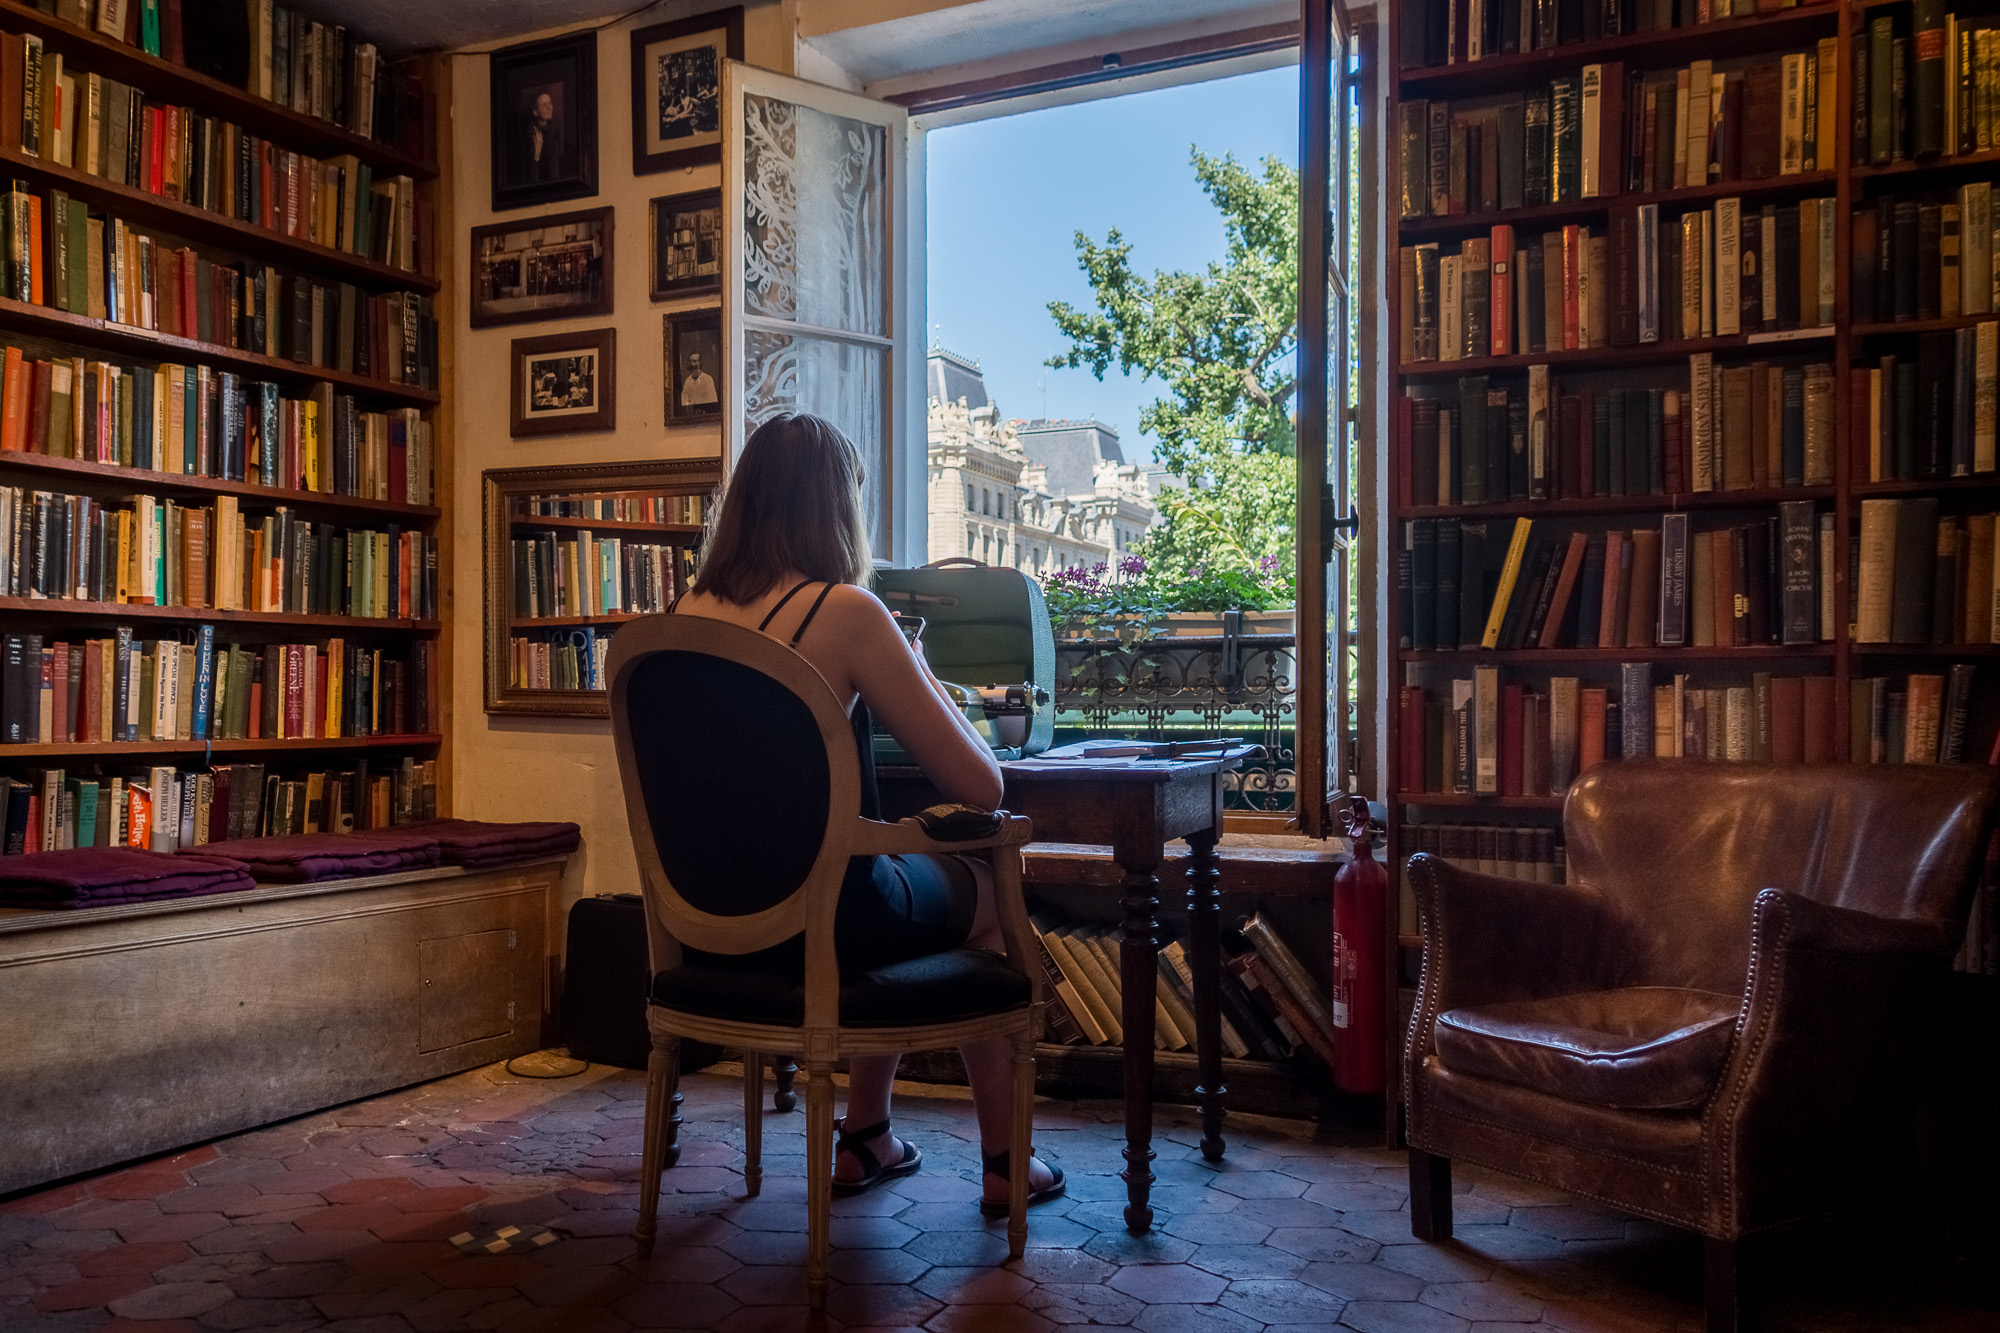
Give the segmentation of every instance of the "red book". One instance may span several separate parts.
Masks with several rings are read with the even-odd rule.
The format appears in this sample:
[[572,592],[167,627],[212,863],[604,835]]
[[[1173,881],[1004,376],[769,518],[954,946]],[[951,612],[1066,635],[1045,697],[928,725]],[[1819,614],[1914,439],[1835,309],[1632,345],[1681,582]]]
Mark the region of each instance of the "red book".
[[247,718],[246,739],[261,739],[263,705],[262,701],[266,685],[261,679],[253,679],[251,684]]
[[1603,688],[1585,688],[1580,691],[1579,714],[1579,773],[1605,760],[1608,701],[1608,691]]
[[199,258],[192,250],[184,248],[181,254],[182,261],[178,276],[180,291],[180,304],[184,337],[198,338],[202,335],[196,327],[198,315],[198,285]]
[[304,685],[305,681],[304,644],[287,644],[284,648],[283,683],[283,736],[289,738],[304,736]]
[[1836,715],[1833,677],[1829,676],[1803,676],[1803,728],[1802,759],[1808,763],[1833,761],[1837,758],[1836,747],[1838,743],[1835,723]]
[[72,740],[87,744],[97,739],[97,712],[99,693],[98,653],[94,642],[87,640],[81,647],[81,671]]
[[9,346],[5,351],[4,372],[0,377],[0,418],[0,451],[20,451],[25,448],[27,439],[29,372],[19,348]]
[[1663,482],[1665,492],[1670,495],[1684,494],[1686,470],[1683,448],[1686,432],[1687,405],[1685,393],[1674,391],[1665,395],[1662,430]]
[[185,64],[181,0],[163,0],[160,17],[162,53],[167,60],[177,64]]
[[28,390],[23,414],[27,420],[24,446],[38,452],[48,452],[46,440],[50,402],[50,387],[53,367],[51,362],[37,361],[32,363],[28,377]]
[[1425,772],[1426,698],[1424,689],[1419,686],[1404,686],[1402,693],[1402,704],[1400,724],[1401,792],[1414,794],[1423,792]]
[[165,194],[165,143],[167,131],[167,122],[164,108],[152,107],[146,109],[149,141],[148,162],[146,166],[148,192],[157,196]]
[[69,660],[69,645],[63,641],[52,644],[47,657],[49,666],[47,678],[52,693],[52,720],[50,738],[58,742],[72,742],[76,738],[71,730],[70,703],[67,687]]
[[224,764],[213,767],[213,788],[209,835],[209,842],[222,842],[228,839],[228,816],[230,808],[230,797],[232,765]]
[[1797,763],[1803,761],[1804,745],[1804,692],[1801,677],[1773,676],[1770,683],[1771,717],[1771,761],[1777,763]]
[[269,230],[277,227],[274,209],[277,188],[274,176],[276,161],[273,146],[267,141],[260,140],[256,146],[258,161],[258,187],[259,191],[258,214],[260,225]]
[[1492,356],[1510,355],[1514,352],[1515,314],[1513,309],[1514,289],[1514,236],[1512,225],[1503,224],[1492,227],[1490,235],[1489,342]]
[[1563,309],[1562,314],[1562,346],[1566,351],[1581,348],[1580,313],[1578,301],[1580,276],[1585,262],[1580,225],[1568,224],[1562,228],[1561,237]]
[[314,647],[317,664],[315,675],[315,696],[312,701],[314,722],[312,731],[315,736],[325,736],[329,682],[329,655]]
[[1523,687],[1518,684],[1504,684],[1501,689],[1499,720],[1499,796],[1521,796]]
[[1625,101],[1627,82],[1622,61],[1602,62],[1599,94],[1600,160],[1597,176],[1599,197],[1613,197],[1622,193],[1627,166]]
[[1541,648],[1553,648],[1558,646],[1560,632],[1567,618],[1569,605],[1574,595],[1588,543],[1588,533],[1579,531],[1571,534],[1559,571],[1538,642]]

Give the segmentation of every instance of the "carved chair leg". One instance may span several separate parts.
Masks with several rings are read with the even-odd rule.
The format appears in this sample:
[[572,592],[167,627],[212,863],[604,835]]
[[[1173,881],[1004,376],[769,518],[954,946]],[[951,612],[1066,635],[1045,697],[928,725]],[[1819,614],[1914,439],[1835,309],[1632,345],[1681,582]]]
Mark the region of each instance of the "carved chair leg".
[[1723,1240],[1704,1237],[1704,1287],[1707,1333],[1738,1333],[1753,1326],[1746,1307],[1744,1288],[1740,1267],[1743,1247],[1742,1240]]
[[762,1053],[745,1052],[743,1064],[743,1084],[745,1155],[743,1172],[746,1194],[753,1197],[760,1192],[762,1172],[761,1160],[762,1098],[764,1069]]
[[1413,1147],[1408,1149],[1408,1161],[1412,1233],[1417,1239],[1434,1242],[1448,1240],[1452,1234],[1451,1160]]
[[1034,1037],[1031,1030],[1015,1034],[1012,1043],[1012,1098],[1009,1149],[1010,1160],[1008,1241],[1011,1259],[1023,1257],[1027,1235],[1027,1200],[1031,1181],[1033,1104],[1035,1091],[1034,1076]]
[[773,1098],[773,1109],[781,1113],[789,1113],[797,1107],[794,1086],[798,1066],[793,1056],[778,1054],[771,1057],[775,1086]]
[[657,1231],[657,1214],[662,1172],[678,1161],[677,1135],[681,1119],[677,1111],[682,1099],[677,1089],[679,1038],[656,1038],[648,1062],[646,1110],[644,1120],[640,1211],[634,1237],[640,1258],[651,1254]]
[[834,1108],[833,1061],[813,1061],[807,1065],[807,1104],[808,1250],[807,1279],[810,1306],[815,1311],[824,1310],[829,1280],[828,1252],[833,1164]]

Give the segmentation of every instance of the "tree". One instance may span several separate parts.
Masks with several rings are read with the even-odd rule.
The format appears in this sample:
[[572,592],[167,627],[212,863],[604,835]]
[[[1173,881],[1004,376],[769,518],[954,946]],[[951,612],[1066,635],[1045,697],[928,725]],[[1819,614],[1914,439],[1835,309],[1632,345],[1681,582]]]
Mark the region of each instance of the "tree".
[[1161,382],[1167,393],[1142,410],[1139,425],[1158,439],[1155,459],[1185,479],[1186,490],[1162,493],[1165,521],[1149,532],[1139,550],[1157,577],[1225,566],[1240,569],[1268,556],[1293,561],[1295,511],[1293,400],[1296,388],[1297,224],[1299,185],[1296,170],[1274,158],[1263,159],[1260,176],[1228,155],[1213,157],[1193,146],[1190,159],[1199,184],[1223,218],[1226,255],[1201,273],[1155,271],[1149,279],[1133,271],[1130,245],[1114,227],[1101,243],[1076,232],[1077,256],[1094,292],[1094,310],[1052,301],[1049,311],[1071,346],[1046,364],[1054,368],[1088,368],[1101,380],[1111,366]]

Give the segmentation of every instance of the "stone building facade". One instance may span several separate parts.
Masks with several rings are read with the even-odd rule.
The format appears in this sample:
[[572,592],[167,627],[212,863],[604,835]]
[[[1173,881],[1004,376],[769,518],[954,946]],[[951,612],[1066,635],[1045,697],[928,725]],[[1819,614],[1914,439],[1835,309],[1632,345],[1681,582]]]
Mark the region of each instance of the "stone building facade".
[[1159,478],[1146,468],[1125,462],[1116,429],[1097,421],[1004,421],[986,390],[977,362],[935,347],[928,355],[929,559],[968,557],[1042,577],[1067,567],[1117,563],[1159,516],[1154,494]]

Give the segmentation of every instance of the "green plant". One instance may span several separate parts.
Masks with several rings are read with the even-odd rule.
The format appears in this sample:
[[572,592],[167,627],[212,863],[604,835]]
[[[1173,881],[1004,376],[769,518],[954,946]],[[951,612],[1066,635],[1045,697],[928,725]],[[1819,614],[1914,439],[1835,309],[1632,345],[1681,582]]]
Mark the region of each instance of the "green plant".
[[1180,574],[1154,566],[1135,554],[1121,559],[1116,577],[1106,564],[1065,569],[1044,579],[1044,593],[1054,625],[1130,640],[1147,636],[1163,617],[1176,612],[1219,613],[1229,610],[1262,611],[1290,609],[1295,598],[1291,562],[1272,556],[1233,566],[1204,565]]

